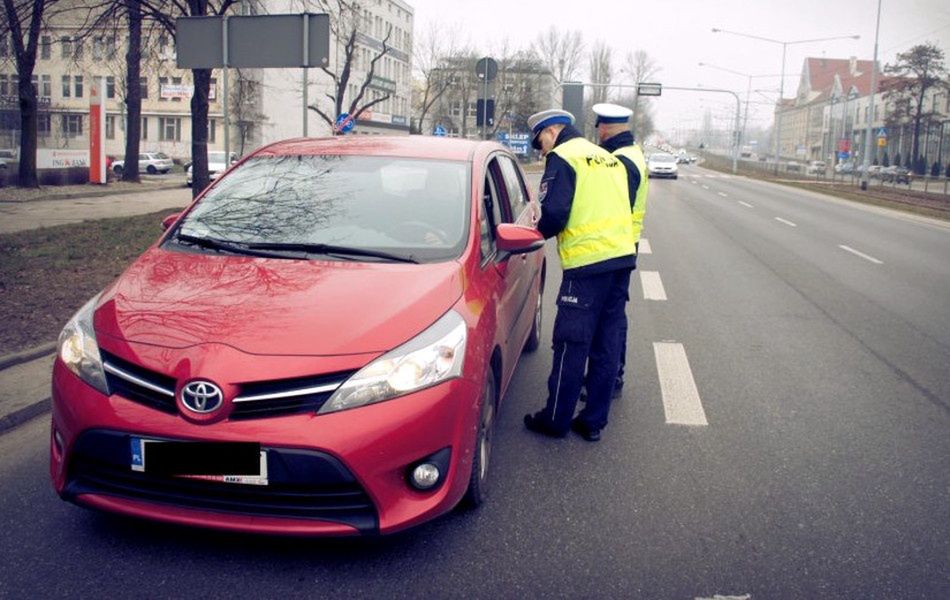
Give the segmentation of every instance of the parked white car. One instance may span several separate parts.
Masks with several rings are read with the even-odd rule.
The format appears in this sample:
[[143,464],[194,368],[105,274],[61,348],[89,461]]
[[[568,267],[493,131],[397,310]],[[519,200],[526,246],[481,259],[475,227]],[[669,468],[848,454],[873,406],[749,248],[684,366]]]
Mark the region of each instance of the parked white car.
[[[236,153],[230,153],[230,160],[225,162],[225,153],[220,151],[214,152],[208,152],[208,162],[209,176],[211,181],[215,180],[234,163],[238,160]],[[193,184],[193,174],[192,165],[189,165],[186,170],[186,183],[190,188]]]
[[667,153],[653,153],[648,158],[647,162],[648,174],[650,178],[665,177],[676,179],[678,178],[677,158],[671,154]]
[[[172,159],[162,152],[147,152],[139,154],[139,173],[155,174],[160,173],[164,174],[169,172],[172,168],[174,164]],[[112,163],[112,170],[117,175],[122,175],[124,168],[124,160],[117,160]]]

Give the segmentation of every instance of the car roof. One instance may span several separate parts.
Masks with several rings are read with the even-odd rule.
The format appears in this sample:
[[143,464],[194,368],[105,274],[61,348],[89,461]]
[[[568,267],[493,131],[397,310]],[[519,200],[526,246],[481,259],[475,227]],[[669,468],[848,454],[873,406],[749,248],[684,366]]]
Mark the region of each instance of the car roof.
[[435,159],[466,161],[471,160],[477,151],[485,152],[496,149],[505,149],[499,143],[433,136],[412,135],[410,136],[338,136],[326,138],[297,138],[274,143],[264,147],[255,152],[256,156],[310,155],[350,155],[395,156],[410,158]]

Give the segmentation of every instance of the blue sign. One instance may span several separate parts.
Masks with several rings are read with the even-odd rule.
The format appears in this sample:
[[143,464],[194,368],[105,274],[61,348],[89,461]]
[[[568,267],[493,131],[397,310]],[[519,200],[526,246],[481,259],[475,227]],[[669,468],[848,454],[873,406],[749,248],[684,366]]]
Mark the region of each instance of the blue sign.
[[887,137],[887,133],[886,128],[881,127],[877,132],[877,137],[881,138],[885,138]]
[[499,142],[503,144],[507,144],[509,140],[509,135],[508,133],[503,131],[499,131],[497,134],[497,138]]
[[445,128],[441,125],[437,125],[434,130],[433,135],[441,137],[447,136],[447,132]]
[[341,113],[338,117],[336,121],[335,129],[339,132],[345,134],[351,131],[355,126],[355,122],[348,113]]
[[838,154],[838,159],[841,160],[846,160],[850,158],[850,153],[846,151],[839,151]]

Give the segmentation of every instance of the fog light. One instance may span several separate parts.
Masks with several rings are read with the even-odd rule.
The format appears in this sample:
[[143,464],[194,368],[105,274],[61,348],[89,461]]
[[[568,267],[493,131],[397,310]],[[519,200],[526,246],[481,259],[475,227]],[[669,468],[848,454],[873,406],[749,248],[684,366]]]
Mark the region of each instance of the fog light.
[[412,472],[411,481],[416,488],[423,490],[430,489],[438,483],[441,475],[439,468],[435,465],[430,463],[422,463],[414,468]]

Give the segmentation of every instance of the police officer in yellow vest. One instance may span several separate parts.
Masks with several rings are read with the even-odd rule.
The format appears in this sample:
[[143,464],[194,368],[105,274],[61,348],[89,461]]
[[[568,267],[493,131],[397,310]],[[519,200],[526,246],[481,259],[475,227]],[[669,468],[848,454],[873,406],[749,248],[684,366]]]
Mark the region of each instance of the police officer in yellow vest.
[[[599,441],[602,428],[607,424],[611,393],[618,368],[620,352],[620,329],[624,321],[630,274],[635,265],[636,248],[626,169],[621,161],[605,150],[584,139],[573,126],[574,116],[564,110],[548,110],[533,115],[527,120],[533,134],[533,146],[544,153],[546,162],[539,193],[543,213],[537,227],[545,237],[557,236],[559,254],[563,270],[563,279],[556,300],[558,309],[553,332],[553,366],[548,381],[548,396],[544,410],[525,416],[524,421],[528,430],[555,437],[563,437],[571,429],[589,441]],[[589,364],[587,379],[588,403],[575,419],[574,413],[584,378],[585,364]]]
[[[641,147],[636,144],[628,123],[632,111],[628,108],[615,104],[602,103],[593,105],[592,109],[596,116],[595,125],[601,147],[616,156],[626,166],[635,240],[638,250],[638,245],[643,226],[648,190],[648,183],[646,162]],[[621,331],[621,349],[618,372],[612,394],[614,398],[619,397],[622,389],[625,364],[627,329],[627,322],[625,318]]]

